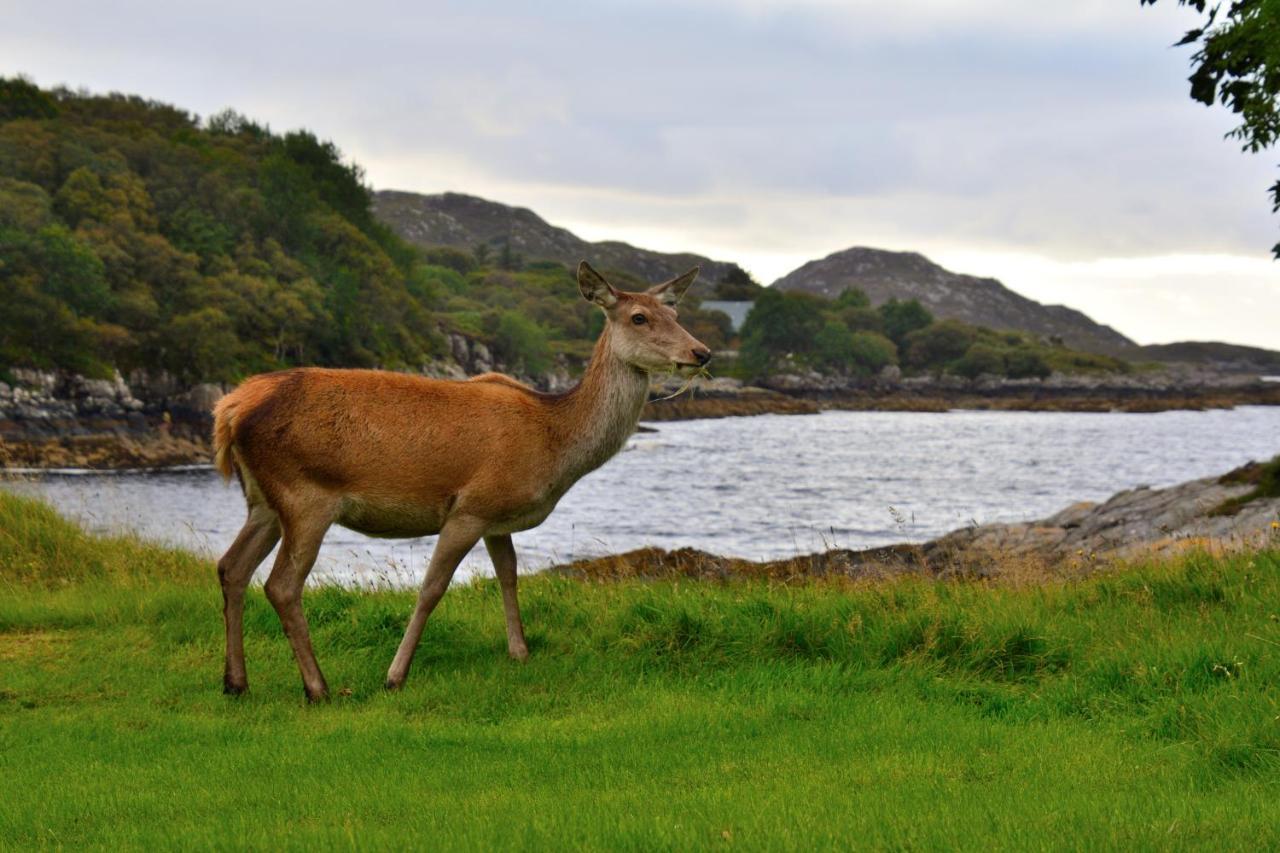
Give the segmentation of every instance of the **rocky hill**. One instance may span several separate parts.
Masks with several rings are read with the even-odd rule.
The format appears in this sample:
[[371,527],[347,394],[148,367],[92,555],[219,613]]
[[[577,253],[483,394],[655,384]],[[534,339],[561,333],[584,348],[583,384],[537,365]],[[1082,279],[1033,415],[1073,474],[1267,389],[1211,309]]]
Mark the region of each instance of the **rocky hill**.
[[617,241],[587,242],[565,229],[550,224],[530,210],[459,193],[421,194],[392,190],[375,192],[373,209],[376,216],[391,227],[401,238],[421,247],[449,247],[470,251],[480,244],[488,244],[496,255],[506,245],[525,261],[554,260],[571,266],[586,258],[600,269],[624,271],[647,281],[658,281],[678,275],[695,265],[702,265],[702,274],[699,280],[702,286],[719,281],[732,265],[690,253],[669,254],[642,249]]
[[1061,338],[1069,347],[1112,355],[1135,346],[1134,342],[1110,327],[1097,323],[1081,312],[1061,305],[1044,305],[1013,292],[997,280],[950,272],[917,253],[855,247],[809,262],[776,281],[773,285],[782,289],[803,291],[834,298],[847,288],[856,287],[865,292],[876,306],[891,298],[919,300],[938,318],[948,318],[997,329],[1014,329]]

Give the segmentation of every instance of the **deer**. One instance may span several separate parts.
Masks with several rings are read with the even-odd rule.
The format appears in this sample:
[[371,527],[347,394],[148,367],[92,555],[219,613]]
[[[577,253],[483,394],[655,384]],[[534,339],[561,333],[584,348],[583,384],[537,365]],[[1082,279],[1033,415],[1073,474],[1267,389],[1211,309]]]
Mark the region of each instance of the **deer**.
[[252,376],[218,401],[214,410],[213,440],[215,464],[225,481],[237,477],[247,506],[246,522],[216,566],[224,601],[225,645],[224,692],[235,696],[248,690],[243,639],[243,612],[246,590],[255,571],[279,542],[280,548],[263,587],[296,657],[307,701],[328,699],[329,689],[314,653],[302,604],[303,587],[328,529],[335,524],[378,538],[438,537],[401,643],[388,669],[384,687],[395,691],[403,686],[425,626],[465,556],[483,539],[501,590],[509,657],[523,662],[529,655],[517,597],[517,562],[511,534],[539,526],[578,479],[617,455],[634,431],[649,395],[650,374],[677,372],[689,376],[708,362],[712,352],[679,324],[676,307],[698,275],[699,267],[641,292],[620,291],[583,260],[576,273],[581,296],[603,310],[605,322],[580,382],[565,393],[545,393],[496,372],[461,380],[445,380],[383,370],[298,368]]

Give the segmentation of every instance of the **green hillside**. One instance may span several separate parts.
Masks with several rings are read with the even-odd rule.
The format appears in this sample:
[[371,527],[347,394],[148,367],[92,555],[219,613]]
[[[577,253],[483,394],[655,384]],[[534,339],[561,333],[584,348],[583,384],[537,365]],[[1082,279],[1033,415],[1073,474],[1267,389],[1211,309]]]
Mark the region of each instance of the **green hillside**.
[[280,135],[230,111],[203,121],[180,109],[126,95],[95,96],[63,90],[43,91],[20,78],[0,81],[0,284],[8,310],[0,318],[0,362],[102,373],[112,366],[164,368],[185,379],[221,379],[293,363],[411,365],[442,346],[431,311],[437,289],[406,246],[372,218],[360,168],[344,161],[336,147],[303,130]]

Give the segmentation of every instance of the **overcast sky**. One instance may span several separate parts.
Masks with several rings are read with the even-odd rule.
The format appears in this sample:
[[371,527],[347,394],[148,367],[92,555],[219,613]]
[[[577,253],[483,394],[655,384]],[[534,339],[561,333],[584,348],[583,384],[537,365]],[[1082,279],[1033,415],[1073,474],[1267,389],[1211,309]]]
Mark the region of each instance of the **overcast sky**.
[[1280,152],[1249,156],[1222,135],[1234,125],[1226,110],[1195,105],[1187,96],[1188,49],[1169,47],[1196,18],[1170,1],[1139,9],[1138,0],[814,2],[595,2],[329,3],[19,2],[0,1],[0,74],[29,73],[38,83],[142,94],[205,115],[230,106],[280,131],[304,126],[334,141],[365,169],[372,186],[427,192],[455,190],[527,207],[589,239],[622,239],[648,248],[692,251],[742,263],[766,284],[805,261],[857,244],[920,251],[955,271],[995,276],[1032,299],[1069,304],[1143,342],[1216,338],[1280,348],[1280,266],[1268,258],[1280,230],[1266,197]]

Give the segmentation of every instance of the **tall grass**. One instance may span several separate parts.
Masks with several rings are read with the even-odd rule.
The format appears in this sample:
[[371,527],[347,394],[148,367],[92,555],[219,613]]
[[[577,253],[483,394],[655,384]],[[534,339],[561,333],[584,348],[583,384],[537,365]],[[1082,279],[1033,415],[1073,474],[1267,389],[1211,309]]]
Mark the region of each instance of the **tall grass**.
[[251,694],[231,701],[218,693],[221,649],[220,596],[209,562],[138,541],[89,537],[38,503],[0,494],[0,828],[14,845],[257,846],[657,847],[970,846],[1266,845],[1280,842],[1280,621],[1280,551],[1225,557],[1192,554],[1167,563],[1136,564],[1092,579],[1035,586],[906,578],[872,583],[648,582],[590,583],[549,576],[524,578],[521,593],[533,658],[524,667],[506,660],[499,589],[490,581],[451,590],[432,620],[405,692],[387,696],[379,686],[412,605],[412,593],[309,590],[306,606],[318,655],[338,695],[328,707],[306,708],[278,621],[259,591],[250,594],[246,617]]

